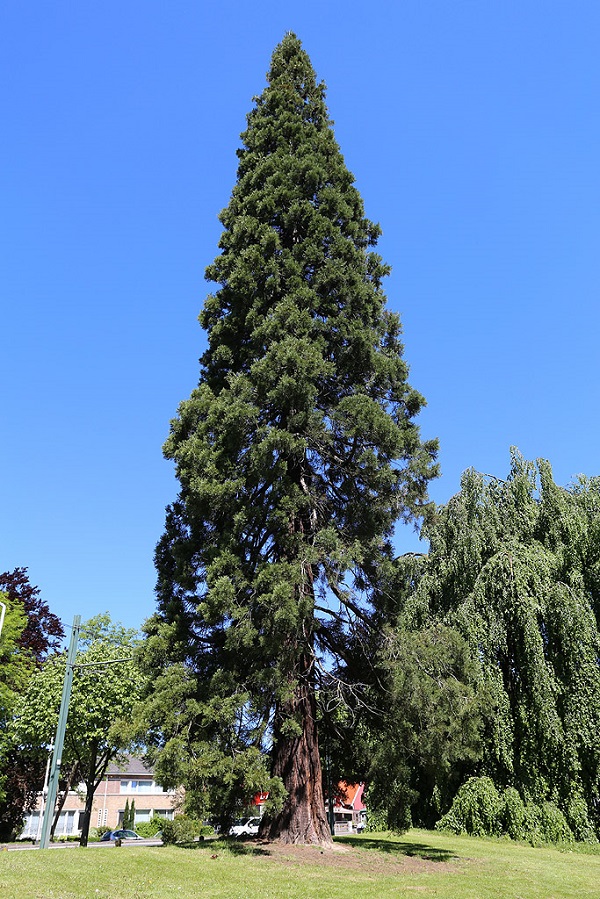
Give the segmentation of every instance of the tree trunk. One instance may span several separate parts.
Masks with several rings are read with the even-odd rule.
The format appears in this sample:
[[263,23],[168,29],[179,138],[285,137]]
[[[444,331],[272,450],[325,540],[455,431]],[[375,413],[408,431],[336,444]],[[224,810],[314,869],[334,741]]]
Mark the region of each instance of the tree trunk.
[[93,786],[94,785],[86,784],[86,798],[85,809],[80,819],[81,823],[81,833],[79,843],[80,847],[86,847],[88,844],[91,816],[94,795]]
[[[296,689],[294,698],[283,708],[278,710],[275,727],[272,774],[281,777],[288,794],[281,812],[261,825],[260,835],[267,839],[277,839],[285,843],[301,843],[331,845],[332,839],[327,820],[322,783],[322,771],[319,750],[316,717],[316,705],[314,693],[307,681],[302,679]],[[292,717],[302,728],[301,735],[290,737],[281,735],[280,729],[283,722]],[[306,659],[304,667],[308,668]]]
[[81,821],[81,827],[80,846],[87,846],[91,821],[91,815],[95,793],[100,783],[104,778],[112,757],[110,748],[102,750],[98,759],[99,752],[97,742],[92,744],[91,750],[90,769],[88,773],[88,779],[86,782],[86,802],[85,807]]
[[97,757],[98,751],[96,741],[93,741],[90,747],[90,758],[88,772],[86,780],[86,798],[85,807],[81,823],[80,847],[87,847],[88,841],[92,809],[94,796],[97,783],[96,777]]

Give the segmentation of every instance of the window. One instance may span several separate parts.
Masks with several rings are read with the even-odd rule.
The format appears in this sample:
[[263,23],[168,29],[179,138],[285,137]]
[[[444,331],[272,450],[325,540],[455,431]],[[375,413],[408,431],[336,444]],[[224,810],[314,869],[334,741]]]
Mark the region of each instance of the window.
[[156,790],[155,785],[152,780],[137,781],[137,793],[150,793]]
[[146,822],[150,822],[152,815],[152,809],[135,809],[135,824]]
[[121,780],[120,785],[120,794],[157,794],[168,792],[174,792],[170,790],[166,791],[152,779],[144,779],[140,780]]
[[61,836],[70,835],[74,832],[75,826],[75,815],[80,813],[74,811],[64,811],[60,813],[55,832],[55,836]]
[[34,811],[26,816],[23,830],[21,834],[21,838],[35,839],[38,835],[38,831],[41,825],[40,816],[40,811]]
[[154,816],[161,817],[169,820],[173,820],[174,816],[174,811],[171,807],[170,809],[155,809],[153,813]]

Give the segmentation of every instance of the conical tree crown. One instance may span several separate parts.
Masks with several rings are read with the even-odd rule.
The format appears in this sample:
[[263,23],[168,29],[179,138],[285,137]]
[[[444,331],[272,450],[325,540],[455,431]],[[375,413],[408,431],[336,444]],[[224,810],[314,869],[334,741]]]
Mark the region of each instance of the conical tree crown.
[[[206,302],[200,318],[208,333],[209,347],[202,359],[201,390],[184,406],[165,451],[179,462],[178,474],[185,488],[189,484],[186,442],[199,425],[206,435],[208,404],[214,410],[225,402],[228,415],[218,415],[210,441],[222,478],[235,471],[236,481],[245,469],[252,483],[262,474],[248,470],[259,446],[262,463],[277,471],[282,430],[288,459],[312,455],[313,475],[323,476],[318,489],[334,479],[357,526],[387,534],[397,515],[411,516],[424,498],[434,446],[422,446],[412,420],[423,400],[407,383],[407,369],[403,360],[398,316],[387,311],[380,281],[389,269],[368,246],[376,244],[379,228],[364,217],[363,204],[334,138],[324,99],[324,85],[318,84],[309,59],[295,35],[288,34],[274,52],[267,86],[250,114],[239,155],[238,179],[221,220],[225,228],[219,243],[222,252],[207,270],[207,277],[221,286]],[[349,526],[350,521],[337,500],[334,505]],[[265,454],[266,427],[272,448]],[[237,415],[233,414],[231,398],[238,398]]]
[[381,327],[382,300],[378,285],[387,270],[377,255],[365,252],[365,248],[376,240],[380,230],[364,217],[362,200],[345,165],[331,129],[324,100],[324,85],[317,85],[311,63],[296,37],[289,34],[275,51],[267,87],[250,113],[239,156],[238,180],[228,206],[220,216],[225,229],[220,242],[222,253],[207,270],[207,277],[222,285],[218,293],[207,301],[201,320],[209,334],[210,349],[203,359],[209,381],[219,384],[227,371],[245,371],[254,360],[285,333],[322,346],[321,358],[312,379],[325,378],[333,363],[347,368],[362,344],[361,362],[374,335],[352,335],[352,316],[360,315],[361,327]]
[[209,337],[198,390],[181,406],[165,451],[176,463],[182,492],[166,536],[165,583],[170,597],[173,581],[204,596],[207,622],[244,620],[234,633],[252,635],[263,628],[262,616],[249,617],[241,609],[265,605],[271,628],[274,608],[282,625],[271,652],[278,653],[287,639],[287,626],[302,627],[308,610],[296,599],[282,605],[281,596],[307,580],[299,559],[312,566],[310,581],[322,579],[327,588],[337,589],[349,567],[363,584],[363,576],[387,545],[395,518],[417,514],[433,470],[434,444],[422,445],[413,418],[423,400],[407,383],[398,316],[387,311],[380,281],[388,269],[368,246],[376,241],[378,229],[364,217],[362,202],[336,143],[324,104],[324,92],[298,39],[289,33],[274,53],[267,86],[248,118],[236,182],[229,205],[222,213],[221,252],[206,274],[221,287],[207,299],[201,318]]

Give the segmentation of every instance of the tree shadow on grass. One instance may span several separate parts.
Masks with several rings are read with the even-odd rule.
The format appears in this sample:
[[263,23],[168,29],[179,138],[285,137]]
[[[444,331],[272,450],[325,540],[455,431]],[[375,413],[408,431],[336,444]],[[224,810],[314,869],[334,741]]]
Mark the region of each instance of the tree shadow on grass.
[[381,839],[359,836],[344,836],[336,838],[336,842],[356,848],[375,850],[385,853],[413,857],[417,857],[434,862],[447,862],[458,857],[457,853],[424,844],[398,839]]
[[199,841],[181,842],[175,844],[176,848],[198,851],[203,851],[210,855],[216,854],[224,851],[230,854],[238,856],[268,856],[272,853],[267,849],[253,841],[247,841],[239,839],[229,839],[222,837]]

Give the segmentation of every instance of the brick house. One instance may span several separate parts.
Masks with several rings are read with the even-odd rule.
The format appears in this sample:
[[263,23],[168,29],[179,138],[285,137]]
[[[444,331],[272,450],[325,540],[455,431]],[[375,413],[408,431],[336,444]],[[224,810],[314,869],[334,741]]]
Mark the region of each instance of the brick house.
[[[122,764],[111,764],[105,777],[95,791],[90,826],[116,829],[122,824],[125,804],[135,802],[135,824],[149,820],[154,815],[172,819],[176,811],[175,805],[179,797],[177,791],[164,789],[155,782],[152,770],[144,765],[140,759],[130,757]],[[84,810],[86,788],[82,787],[69,792],[58,821],[54,838],[80,833],[80,817]],[[41,817],[39,808],[27,816],[21,839],[36,839],[41,828]]]

